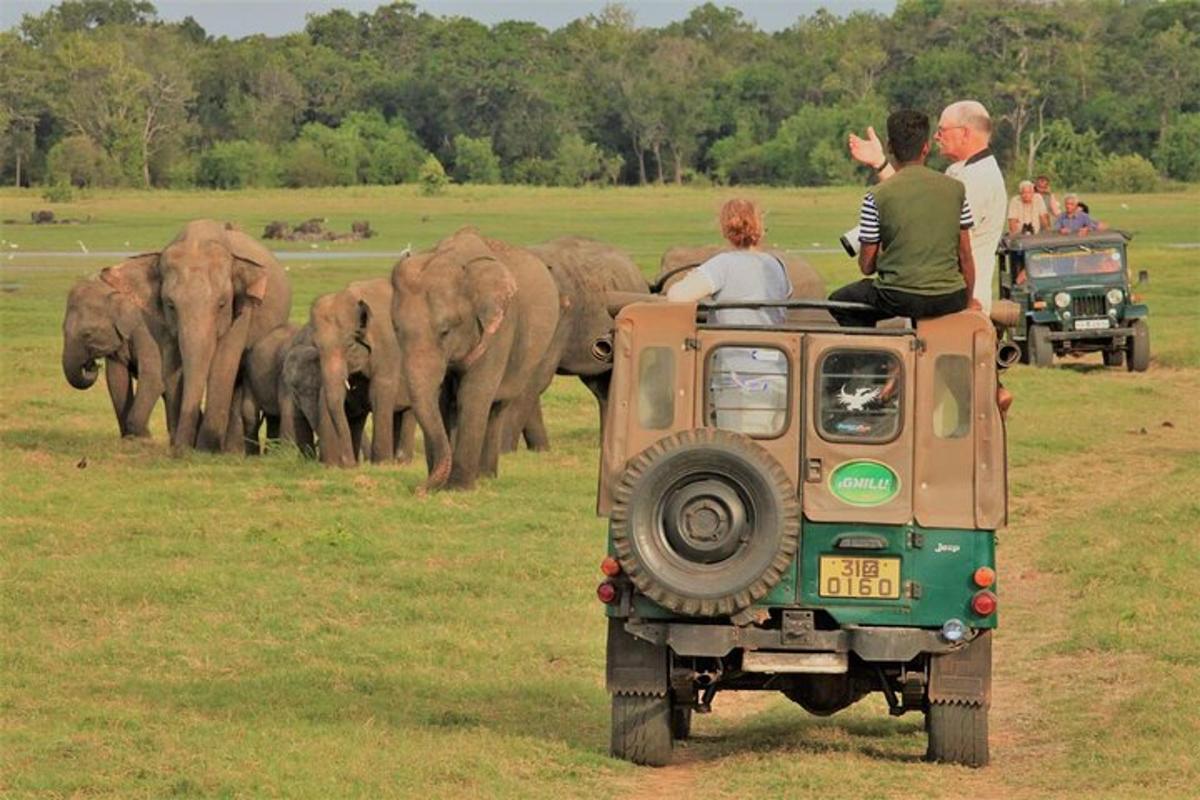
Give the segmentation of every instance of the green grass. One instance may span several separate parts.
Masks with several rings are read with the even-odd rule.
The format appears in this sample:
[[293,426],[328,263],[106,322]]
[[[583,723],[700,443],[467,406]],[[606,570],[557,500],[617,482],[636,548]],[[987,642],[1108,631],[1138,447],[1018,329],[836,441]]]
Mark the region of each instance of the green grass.
[[[924,736],[918,717],[890,718],[877,696],[829,719],[812,718],[780,697],[722,695],[670,770],[643,770],[607,757],[608,705],[603,683],[603,618],[594,596],[605,523],[593,514],[597,462],[595,404],[579,383],[559,378],[545,402],[554,450],[506,456],[499,476],[471,494],[414,495],[424,473],[418,466],[327,470],[284,451],[253,460],[203,455],[171,459],[162,440],[160,415],[153,442],[118,442],[102,385],[84,393],[69,389],[58,366],[62,302],[72,281],[105,263],[91,258],[0,259],[0,796],[213,797],[576,797],[589,796],[822,797],[1189,797],[1200,776],[1200,724],[1190,705],[1200,694],[1200,600],[1196,595],[1199,461],[1196,251],[1165,246],[1195,239],[1196,190],[1174,194],[1088,198],[1103,219],[1140,230],[1131,250],[1135,268],[1148,269],[1154,363],[1144,376],[1100,368],[1097,355],[1044,370],[1015,368],[1004,379],[1018,399],[1009,418],[1012,517],[999,542],[1002,624],[997,640],[992,769],[976,771],[922,764]],[[72,226],[5,225],[0,238],[31,250],[137,250],[158,248],[194,215],[232,219],[256,235],[267,220],[327,216],[335,229],[366,218],[382,235],[356,247],[381,251],[426,246],[463,223],[521,243],[577,232],[625,246],[650,273],[666,245],[710,240],[721,192],[682,190],[530,190],[458,187],[432,200],[401,187],[307,192],[96,194],[55,212],[92,221]],[[858,190],[761,190],[773,241],[788,248],[829,247],[853,219]],[[311,298],[357,278],[386,273],[388,260],[365,255],[351,261],[287,261],[296,288],[293,319],[303,321]],[[24,219],[43,203],[36,193],[0,191],[0,218]],[[832,287],[854,278],[853,264],[841,254],[810,256]]]

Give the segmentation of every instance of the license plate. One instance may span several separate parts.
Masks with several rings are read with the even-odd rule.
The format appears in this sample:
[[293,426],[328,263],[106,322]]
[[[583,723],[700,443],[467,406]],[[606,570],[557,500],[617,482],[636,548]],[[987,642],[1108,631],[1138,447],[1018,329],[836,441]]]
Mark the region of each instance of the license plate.
[[1110,320],[1106,318],[1099,318],[1097,319],[1084,319],[1076,320],[1075,327],[1078,330],[1106,329],[1110,327]]
[[821,556],[819,567],[819,596],[826,597],[861,598],[898,598],[900,594],[900,558],[878,558],[831,556]]

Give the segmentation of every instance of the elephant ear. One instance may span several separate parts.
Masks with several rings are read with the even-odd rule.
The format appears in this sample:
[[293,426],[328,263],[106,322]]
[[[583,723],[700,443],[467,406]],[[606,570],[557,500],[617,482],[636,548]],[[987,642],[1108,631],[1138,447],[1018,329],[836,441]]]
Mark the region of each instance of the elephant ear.
[[469,261],[464,267],[469,294],[481,332],[481,339],[463,361],[468,365],[481,356],[502,324],[511,302],[517,291],[517,284],[508,268],[493,256],[480,256]]
[[160,282],[157,266],[159,252],[149,252],[134,256],[116,265],[104,268],[99,275],[101,281],[126,297],[139,308],[147,310],[157,305],[160,287]]
[[234,275],[237,288],[246,296],[260,301],[265,297],[268,281],[268,267],[276,262],[272,252],[255,240],[241,231],[225,228],[225,242],[234,259]]
[[372,311],[368,303],[362,299],[358,299],[354,311],[354,340],[369,351],[372,349],[367,339],[368,329],[372,316]]
[[117,295],[112,298],[112,310],[114,325],[120,337],[124,340],[131,339],[135,331],[146,324],[140,309],[136,304],[133,298],[123,295]]

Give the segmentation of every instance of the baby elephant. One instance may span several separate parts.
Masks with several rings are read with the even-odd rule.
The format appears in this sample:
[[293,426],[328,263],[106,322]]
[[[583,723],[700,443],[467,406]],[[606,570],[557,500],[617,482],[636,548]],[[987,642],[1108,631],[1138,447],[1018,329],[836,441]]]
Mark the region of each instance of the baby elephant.
[[99,377],[98,360],[102,358],[106,361],[106,381],[121,435],[132,437],[148,436],[148,422],[158,398],[162,395],[166,402],[168,432],[173,432],[178,416],[179,359],[173,337],[169,333],[159,305],[158,279],[154,270],[155,254],[135,257],[119,265],[104,269],[99,276],[79,283],[69,292],[63,326],[62,368],[68,382],[77,389],[89,389]]

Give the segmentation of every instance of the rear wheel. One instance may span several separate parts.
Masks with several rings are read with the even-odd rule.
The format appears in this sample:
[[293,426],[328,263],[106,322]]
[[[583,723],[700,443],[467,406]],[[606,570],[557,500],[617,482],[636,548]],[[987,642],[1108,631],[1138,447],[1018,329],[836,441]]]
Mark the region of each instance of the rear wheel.
[[1144,320],[1138,319],[1132,323],[1133,334],[1126,339],[1126,366],[1129,371],[1143,372],[1148,368],[1150,359],[1150,344],[1148,324]]
[[1110,367],[1120,367],[1124,362],[1125,358],[1125,354],[1124,350],[1115,349],[1113,350],[1106,350],[1102,352],[1104,365]]
[[1046,325],[1033,324],[1028,327],[1028,339],[1026,344],[1029,363],[1038,367],[1045,367],[1052,365],[1054,354],[1053,345],[1049,337],[1051,333]]
[[670,696],[615,694],[612,697],[611,754],[615,757],[645,766],[663,766],[669,763],[672,750],[673,717]]
[[981,767],[987,765],[989,759],[988,744],[988,710],[986,706],[961,703],[934,702],[930,704],[927,714],[928,746],[926,758],[930,761],[959,764],[972,767]]

